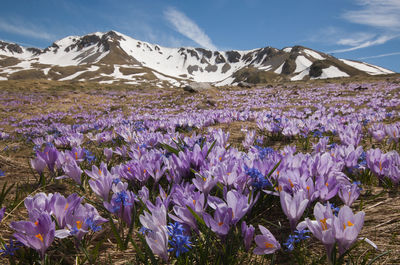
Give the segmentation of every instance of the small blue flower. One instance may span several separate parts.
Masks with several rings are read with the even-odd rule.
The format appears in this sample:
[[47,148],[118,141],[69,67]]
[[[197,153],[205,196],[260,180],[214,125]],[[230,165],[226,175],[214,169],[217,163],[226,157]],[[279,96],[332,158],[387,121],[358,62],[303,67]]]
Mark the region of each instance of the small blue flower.
[[5,172],[2,170],[0,170],[0,177],[1,177],[5,176]]
[[176,223],[168,223],[170,224],[166,227],[168,228],[168,232],[169,236],[174,237],[176,235],[182,235],[184,231],[183,225],[178,222],[174,222]]
[[171,248],[167,251],[170,252],[174,251],[176,256],[177,257],[178,257],[182,254],[188,252],[191,247],[191,243],[189,239],[189,236],[181,235],[175,235],[175,236],[170,239],[172,240],[169,240],[169,244],[171,245]]
[[293,251],[294,249],[294,245],[296,241],[296,237],[293,235],[289,235],[289,237],[285,243],[282,244],[290,251]]
[[149,229],[143,226],[142,226],[139,231],[141,234],[146,235],[146,234],[151,232],[153,231]]
[[310,233],[310,231],[306,229],[304,229],[299,231],[297,230],[293,231],[297,234],[295,236],[296,240],[295,240],[297,243],[303,240],[305,240],[311,237],[305,234],[308,233]]
[[116,179],[113,179],[113,183],[116,184],[117,184],[122,181],[118,178],[114,178]]
[[14,245],[14,242],[11,238],[9,241],[10,242],[9,245],[5,244],[3,245],[3,249],[0,249],[0,256],[4,257],[7,256],[13,256],[18,249],[18,246],[21,246],[21,243],[18,241],[17,240]]
[[98,226],[94,223],[93,218],[87,218],[85,222],[90,228],[93,232],[97,232],[101,230],[102,228],[102,226]]
[[114,200],[116,203],[120,203],[125,206],[129,206],[133,204],[129,203],[129,198],[128,194],[124,191],[122,191],[116,194],[117,196]]

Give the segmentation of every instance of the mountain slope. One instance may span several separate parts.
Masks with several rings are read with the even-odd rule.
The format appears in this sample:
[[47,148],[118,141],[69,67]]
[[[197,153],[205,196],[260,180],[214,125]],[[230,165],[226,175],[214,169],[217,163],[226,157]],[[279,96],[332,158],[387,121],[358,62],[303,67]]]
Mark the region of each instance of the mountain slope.
[[272,47],[268,47],[244,51],[212,51],[201,48],[168,48],[134,39],[123,34],[113,31],[103,33],[98,32],[82,36],[70,36],[57,41],[46,49],[26,48],[12,43],[0,42],[0,80],[43,78],[62,81],[66,80],[93,81],[105,83],[121,82],[131,84],[149,83],[159,86],[174,85],[178,86],[191,82],[210,82],[216,85],[227,85],[234,84],[240,81],[257,82],[262,82],[286,80],[301,80],[362,75],[370,75],[389,74],[393,72],[383,68],[365,63],[335,58],[329,55],[300,46],[289,47],[281,50]]

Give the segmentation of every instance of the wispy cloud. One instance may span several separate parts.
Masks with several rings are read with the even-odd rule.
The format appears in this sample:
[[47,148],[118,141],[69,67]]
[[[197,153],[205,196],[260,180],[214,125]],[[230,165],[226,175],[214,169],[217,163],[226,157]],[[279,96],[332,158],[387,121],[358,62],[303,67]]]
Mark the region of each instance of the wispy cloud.
[[395,56],[400,55],[400,52],[395,52],[393,53],[388,53],[377,55],[365,57],[358,58],[358,60],[371,59],[375,58],[379,58],[391,56]]
[[183,13],[174,8],[170,7],[164,11],[164,17],[172,24],[176,31],[177,31],[188,38],[192,40],[201,46],[205,48],[213,50],[217,50],[216,46],[212,42],[211,40],[201,28],[192,20]]
[[400,0],[359,0],[357,1],[362,8],[359,10],[348,11],[343,14],[343,18],[353,23],[361,24],[370,26],[375,27],[382,28],[389,31],[400,31]]
[[[332,51],[329,53],[342,53],[356,50],[369,47],[371,46],[380,45],[398,37],[400,36],[398,35],[383,35],[376,38],[372,38],[367,40],[359,41],[354,40],[353,43],[351,39],[342,39],[337,42],[337,44],[342,44],[353,46],[351,47]],[[351,43],[352,45],[349,44]]]
[[55,36],[54,35],[42,30],[42,29],[38,27],[31,24],[25,23],[21,21],[16,21],[8,22],[2,19],[0,19],[0,31],[6,32],[14,34],[33,38],[37,39],[50,40],[54,40]]
[[364,32],[357,32],[359,33],[349,32],[340,34],[339,40],[335,40],[336,45],[346,46],[346,48],[338,49],[330,52],[337,53],[341,53],[348,52],[360,49],[383,44],[392,40],[400,37],[400,0],[357,0],[356,2],[361,7],[357,10],[350,10],[343,13],[341,17],[349,22],[366,26],[369,28]]

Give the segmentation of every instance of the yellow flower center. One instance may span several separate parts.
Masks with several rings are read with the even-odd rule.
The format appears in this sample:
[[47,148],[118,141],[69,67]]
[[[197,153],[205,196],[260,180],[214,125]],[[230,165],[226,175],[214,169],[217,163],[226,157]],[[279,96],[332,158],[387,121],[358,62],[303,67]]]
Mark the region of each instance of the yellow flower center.
[[223,222],[219,222],[218,225],[221,226],[223,225]]
[[268,242],[265,242],[265,248],[274,248],[274,245]]
[[67,202],[66,205],[64,209],[65,212],[68,208],[69,206],[69,205]]
[[36,235],[34,236],[39,239],[43,242],[43,237],[40,233]]
[[82,222],[80,221],[76,221],[77,229],[81,229],[82,227]]
[[327,222],[326,224],[327,219],[325,218],[323,219],[320,220],[320,221],[323,232],[324,231],[328,229]]
[[78,158],[78,154],[79,153],[75,152],[75,157],[76,161]]
[[346,228],[354,225],[354,224],[349,221],[347,221],[347,227],[346,226],[345,222],[343,225],[343,229],[347,229]]

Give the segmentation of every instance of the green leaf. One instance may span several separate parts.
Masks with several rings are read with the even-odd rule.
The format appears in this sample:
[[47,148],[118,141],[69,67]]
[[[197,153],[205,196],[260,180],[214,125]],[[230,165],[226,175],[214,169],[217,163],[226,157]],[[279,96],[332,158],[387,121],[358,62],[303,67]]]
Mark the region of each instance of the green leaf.
[[209,158],[208,157],[208,156],[214,147],[216,143],[216,140],[214,140],[209,149],[207,152],[205,159]]
[[383,256],[384,256],[390,253],[391,251],[389,250],[379,255],[370,261],[367,265],[371,265],[376,261]]
[[187,208],[195,218],[197,222],[205,226],[206,226],[206,225],[203,219],[199,217],[197,213],[189,206],[187,206]]
[[161,147],[165,150],[171,153],[173,153],[178,156],[178,155],[180,151],[169,145],[168,144],[160,143]]
[[281,159],[268,174],[266,177],[267,178],[269,178],[281,163],[282,161]]

